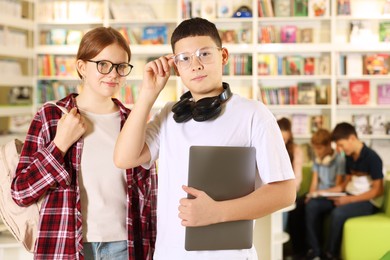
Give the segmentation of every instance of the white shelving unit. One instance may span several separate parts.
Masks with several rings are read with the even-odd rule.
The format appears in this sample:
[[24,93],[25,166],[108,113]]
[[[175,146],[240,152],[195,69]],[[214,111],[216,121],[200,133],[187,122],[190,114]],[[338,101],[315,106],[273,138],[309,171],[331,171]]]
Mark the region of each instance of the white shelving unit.
[[[34,30],[33,9],[34,1],[22,0],[11,2],[3,3],[0,13],[0,62],[3,62],[2,69],[2,75],[0,81],[0,86],[2,95],[7,95],[13,88],[26,87],[32,89],[34,84],[33,75],[33,61],[34,57],[33,42]],[[8,104],[6,97],[1,97],[0,116],[2,119],[2,124],[8,124],[9,118],[22,115],[32,115],[32,104],[21,105],[23,104]]]

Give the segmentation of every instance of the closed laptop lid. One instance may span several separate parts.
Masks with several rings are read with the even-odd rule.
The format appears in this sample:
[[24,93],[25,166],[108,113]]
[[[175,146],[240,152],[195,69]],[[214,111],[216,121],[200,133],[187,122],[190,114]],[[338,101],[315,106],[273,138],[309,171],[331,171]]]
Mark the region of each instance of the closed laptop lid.
[[[189,156],[188,186],[204,191],[213,199],[219,201],[232,199],[242,197],[254,191],[255,187],[256,167],[256,151],[254,147],[239,147],[205,146],[191,146]],[[185,249],[189,251],[194,250],[215,250],[244,249],[252,247],[253,229],[253,220],[238,221],[221,223],[199,227],[186,227],[185,245]]]

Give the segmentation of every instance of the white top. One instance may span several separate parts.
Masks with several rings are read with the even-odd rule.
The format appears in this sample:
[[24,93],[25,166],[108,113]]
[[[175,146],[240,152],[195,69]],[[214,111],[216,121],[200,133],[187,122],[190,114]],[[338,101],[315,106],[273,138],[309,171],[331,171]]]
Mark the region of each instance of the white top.
[[127,240],[126,215],[127,206],[126,205],[126,178],[124,170],[115,167],[113,160],[113,154],[116,140],[120,130],[120,111],[109,114],[95,114],[81,110],[81,114],[85,117],[87,126],[87,131],[84,135],[84,143],[81,161],[80,187],[81,201],[81,208],[83,220],[83,239],[87,242],[106,242],[123,240]]
[[[242,98],[234,94],[226,104],[220,116],[216,119],[202,122],[197,122],[193,120],[183,123],[175,123],[171,110],[173,103],[169,103],[152,119],[147,128],[146,141],[151,153],[152,162],[159,158],[158,177],[157,230],[157,238],[154,259],[184,259],[188,260],[223,259],[257,259],[256,249],[236,250],[201,251],[186,251],[184,247],[185,235],[185,227],[181,225],[178,215],[179,200],[187,196],[180,186],[187,184],[188,174],[189,146],[194,145],[223,146],[252,146],[256,148],[256,156],[260,179],[258,186],[260,184],[295,178],[291,165],[279,128],[273,115],[263,104],[257,101]],[[142,166],[147,168],[151,164]]]

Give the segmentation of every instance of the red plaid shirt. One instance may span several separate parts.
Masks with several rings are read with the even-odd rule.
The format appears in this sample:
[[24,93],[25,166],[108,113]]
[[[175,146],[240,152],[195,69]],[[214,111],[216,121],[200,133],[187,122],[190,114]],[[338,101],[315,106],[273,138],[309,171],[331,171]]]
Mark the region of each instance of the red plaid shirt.
[[[30,126],[21,155],[15,177],[12,183],[12,195],[15,201],[22,206],[36,202],[43,195],[45,196],[40,213],[40,222],[38,236],[35,246],[34,259],[83,259],[82,222],[80,198],[80,190],[78,177],[83,147],[83,138],[81,138],[71,147],[63,158],[60,151],[53,142],[56,131],[57,123],[63,113],[55,105],[44,105],[36,114]],[[127,209],[128,249],[129,259],[139,260],[144,259],[152,259],[156,233],[156,211],[157,179],[155,167],[148,170],[138,167],[126,170],[127,184]],[[70,110],[76,106],[75,100],[76,94],[72,94],[56,103]],[[113,99],[120,109],[121,118],[122,127],[130,111],[117,100]]]

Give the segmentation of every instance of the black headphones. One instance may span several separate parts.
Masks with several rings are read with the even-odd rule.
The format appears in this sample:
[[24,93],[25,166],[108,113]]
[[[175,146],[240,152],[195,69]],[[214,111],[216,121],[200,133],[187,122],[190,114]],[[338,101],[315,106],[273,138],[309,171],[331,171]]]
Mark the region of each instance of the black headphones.
[[205,121],[217,117],[221,113],[222,109],[222,104],[229,99],[232,95],[230,88],[228,83],[223,82],[223,87],[224,91],[220,95],[201,99],[196,102],[193,101],[191,92],[189,90],[181,96],[179,101],[172,107],[173,116],[174,120],[178,123],[186,122],[192,118],[196,121],[199,122]]

